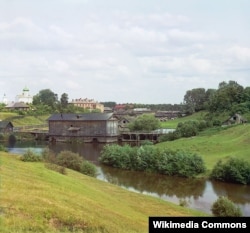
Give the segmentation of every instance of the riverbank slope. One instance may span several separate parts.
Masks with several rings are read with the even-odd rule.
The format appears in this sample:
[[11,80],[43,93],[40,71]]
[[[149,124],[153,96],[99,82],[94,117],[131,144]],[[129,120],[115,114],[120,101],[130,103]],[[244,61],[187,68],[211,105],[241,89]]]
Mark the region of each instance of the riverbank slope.
[[212,128],[200,133],[200,135],[194,137],[188,138],[183,138],[173,141],[169,141],[156,144],[156,147],[163,148],[169,148],[167,149],[190,151],[195,153],[199,155],[204,159],[207,169],[211,170],[218,160],[224,160],[230,157],[235,157],[243,159],[246,161],[250,162],[250,124],[240,124],[238,125],[224,127]]
[[84,229],[87,232],[141,232],[148,232],[148,216],[204,216],[207,214],[192,210],[152,197],[132,192],[102,181],[81,174],[67,169],[67,174],[64,175],[48,169],[41,163],[21,162],[18,156],[9,154],[4,152],[0,152],[1,188],[0,211],[0,231],[4,233],[11,232],[44,232],[48,233],[65,232],[82,232]]

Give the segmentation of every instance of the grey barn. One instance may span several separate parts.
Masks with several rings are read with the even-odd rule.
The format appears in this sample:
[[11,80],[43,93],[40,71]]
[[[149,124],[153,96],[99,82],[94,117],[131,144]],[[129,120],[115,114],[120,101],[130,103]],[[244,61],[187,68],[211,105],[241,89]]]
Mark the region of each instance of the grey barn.
[[113,113],[86,113],[82,114],[64,113],[54,114],[48,118],[49,132],[49,137],[50,141],[67,141],[80,140],[84,142],[116,142],[118,139],[118,123],[117,119],[113,117]]

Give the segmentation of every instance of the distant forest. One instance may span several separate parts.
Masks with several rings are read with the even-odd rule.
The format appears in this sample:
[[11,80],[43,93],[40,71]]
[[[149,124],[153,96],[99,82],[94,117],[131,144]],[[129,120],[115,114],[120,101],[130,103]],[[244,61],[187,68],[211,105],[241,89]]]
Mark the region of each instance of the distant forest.
[[[179,104],[142,104],[137,104],[127,103],[123,104],[125,109],[142,108],[148,108],[155,112],[155,110],[162,111],[179,111],[191,114],[202,110],[206,110],[211,113],[220,112],[227,112],[244,114],[250,112],[250,87],[244,87],[239,84],[235,81],[231,81],[227,82],[224,81],[218,84],[218,89],[195,88],[191,90],[187,90],[183,100],[183,103]],[[114,102],[103,102],[104,106],[113,108],[118,105]]]

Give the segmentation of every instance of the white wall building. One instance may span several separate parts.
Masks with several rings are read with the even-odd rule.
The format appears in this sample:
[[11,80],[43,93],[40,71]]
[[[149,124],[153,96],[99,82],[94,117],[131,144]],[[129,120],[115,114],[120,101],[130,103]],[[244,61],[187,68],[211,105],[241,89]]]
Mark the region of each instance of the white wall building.
[[2,101],[3,104],[7,105],[8,104],[8,100],[6,96],[6,94],[4,94]]
[[33,99],[33,95],[32,97],[29,93],[29,90],[26,86],[23,90],[22,94],[16,96],[15,102],[18,102],[29,103],[27,104],[32,103]]

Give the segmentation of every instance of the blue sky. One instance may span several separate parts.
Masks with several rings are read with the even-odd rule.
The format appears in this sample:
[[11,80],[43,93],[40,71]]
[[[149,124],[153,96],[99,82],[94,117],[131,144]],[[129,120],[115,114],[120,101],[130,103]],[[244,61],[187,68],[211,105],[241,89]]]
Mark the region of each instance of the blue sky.
[[30,94],[34,95],[43,89],[50,89],[59,95],[67,92],[69,99],[82,98],[94,99],[98,101],[114,101],[118,103],[138,103],[153,104],[168,103],[177,104],[182,102],[186,91],[195,88],[217,88],[220,82],[233,80],[245,87],[250,85],[250,1],[246,0],[229,1],[225,0],[129,0],[125,1],[114,0],[0,0],[0,99],[5,94],[10,101],[15,100],[15,96],[26,86],[30,89]]

